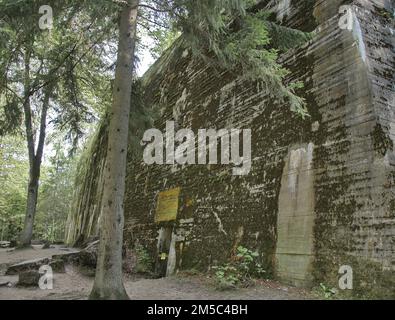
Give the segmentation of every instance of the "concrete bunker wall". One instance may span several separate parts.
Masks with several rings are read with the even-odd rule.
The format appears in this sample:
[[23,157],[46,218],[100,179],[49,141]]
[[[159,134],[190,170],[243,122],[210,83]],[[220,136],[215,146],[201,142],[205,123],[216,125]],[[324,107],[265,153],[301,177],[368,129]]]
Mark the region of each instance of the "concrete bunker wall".
[[[341,30],[338,26],[338,8],[344,1],[330,3],[318,1],[312,12],[320,22],[313,40],[303,47],[283,55],[281,59],[292,72],[288,80],[303,80],[306,87],[300,92],[307,100],[311,118],[303,121],[269,97],[264,88],[225,72],[219,73],[201,62],[193,60],[186,48],[175,48],[166,62],[154,67],[148,77],[146,93],[151,103],[159,106],[162,115],[155,126],[163,131],[167,120],[175,120],[180,128],[190,128],[195,131],[201,128],[252,128],[252,170],[248,176],[234,177],[227,166],[142,166],[136,179],[130,179],[126,207],[128,213],[126,239],[144,243],[156,255],[159,225],[154,222],[158,194],[162,191],[178,187],[182,189],[177,219],[171,224],[174,234],[175,270],[193,268],[206,270],[230,257],[238,245],[257,249],[268,272],[294,284],[308,284],[314,281],[335,281],[340,265],[350,264],[355,266],[358,284],[369,287],[371,283],[366,284],[367,273],[374,272],[377,277],[392,278],[394,267],[394,210],[393,205],[394,177],[393,146],[389,143],[380,154],[376,134],[379,126],[381,141],[393,140],[394,106],[390,64],[384,63],[387,71],[379,72],[374,67],[382,57],[393,59],[386,20],[377,13],[380,7],[373,7],[362,1],[354,2],[356,31]],[[297,248],[289,243],[296,239],[282,229],[283,212],[293,195],[284,191],[287,160],[296,146],[314,146],[309,164],[304,164],[303,171],[309,171],[299,188],[305,192],[309,220],[299,229],[305,250],[298,255]],[[378,28],[374,36],[368,36],[371,24]],[[294,27],[301,20],[287,16]],[[292,256],[303,260],[297,262]]]
[[[355,293],[379,292],[381,296],[394,296],[395,278],[395,164],[394,143],[395,133],[393,19],[388,14],[390,1],[378,0],[340,1],[286,1],[262,1],[262,5],[272,7],[277,19],[284,25],[306,31],[315,31],[314,38],[308,43],[281,56],[281,60],[291,71],[288,81],[301,80],[306,84],[299,93],[306,99],[311,117],[304,121],[270,97],[266,88],[226,72],[215,70],[191,57],[189,50],[181,45],[173,46],[147,73],[144,79],[145,101],[161,110],[161,116],[154,126],[163,131],[167,120],[174,120],[179,128],[189,128],[195,131],[201,128],[248,128],[252,130],[252,169],[248,176],[232,176],[230,166],[213,165],[205,166],[147,166],[139,159],[130,159],[136,175],[128,175],[125,205],[125,249],[129,250],[138,243],[148,250],[155,260],[163,259],[165,275],[183,269],[209,270],[212,266],[226,261],[240,245],[257,250],[267,274],[297,285],[308,285],[314,282],[323,282],[337,287],[339,266],[348,265],[354,267]],[[158,200],[162,191],[179,188],[177,216],[173,221],[155,222]],[[70,235],[82,234],[86,239],[97,228],[93,222],[85,233],[80,221],[91,221],[85,205],[72,216]],[[353,5],[353,31],[339,29],[339,5]],[[87,176],[83,189],[95,188]],[[161,256],[161,243],[165,243],[168,252]]]

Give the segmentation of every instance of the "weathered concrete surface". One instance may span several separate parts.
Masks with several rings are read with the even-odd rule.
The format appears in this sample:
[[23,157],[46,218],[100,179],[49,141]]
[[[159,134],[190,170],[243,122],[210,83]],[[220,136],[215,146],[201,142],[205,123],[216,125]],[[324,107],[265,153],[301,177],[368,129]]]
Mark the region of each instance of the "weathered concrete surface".
[[37,259],[31,260],[20,262],[20,263],[9,266],[6,272],[6,275],[14,275],[18,274],[22,272],[33,271],[38,271],[41,266],[49,264],[50,260],[49,258],[41,258]]
[[0,241],[0,248],[8,248],[10,246],[10,242],[8,241]]
[[281,182],[281,187],[279,197],[279,204],[277,222],[276,267],[276,273],[278,277],[284,281],[291,281],[297,285],[306,285],[311,283],[313,279],[312,274],[313,269],[312,266],[314,255],[314,236],[313,232],[315,217],[314,171],[312,170],[312,166],[314,145],[311,143],[306,146],[296,146],[292,147],[286,159]]
[[36,270],[28,270],[24,271],[21,271],[19,274],[19,279],[17,284],[18,286],[27,287],[38,287],[40,278],[41,277],[40,273]]
[[106,156],[106,152],[107,148],[103,147],[107,142],[107,121],[101,122],[95,135],[90,142],[89,149],[89,156],[81,159],[77,172],[76,183],[76,188],[74,192],[74,202],[66,224],[66,233],[65,242],[72,246],[81,246],[92,235],[98,235],[98,222],[100,214],[102,190],[103,185],[102,180],[102,173],[104,169],[104,164]]
[[[278,262],[277,275],[293,283],[315,280],[336,284],[340,265],[349,264],[354,267],[358,291],[365,292],[381,286],[385,295],[391,295],[392,284],[385,280],[393,277],[394,263],[394,180],[393,147],[394,107],[393,94],[393,52],[388,21],[378,13],[378,9],[363,1],[353,2],[354,18],[353,31],[340,30],[338,10],[343,1],[318,1],[312,13],[318,25],[315,38],[311,43],[282,57],[283,61],[294,72],[290,78],[303,80],[305,84],[304,95],[309,105],[310,121],[300,121],[284,107],[273,103],[263,89],[225,73],[218,75],[206,66],[190,60],[184,51],[166,65],[160,65],[158,75],[150,75],[146,93],[161,110],[162,117],[156,127],[163,129],[165,120],[176,119],[180,128],[253,128],[253,169],[251,175],[241,178],[232,177],[226,167],[144,167],[136,180],[130,180],[126,208],[129,213],[127,239],[142,241],[155,252],[158,226],[153,223],[157,192],[180,186],[183,192],[178,221],[174,228],[177,241],[177,268],[207,267],[225,259],[230,255],[243,230],[241,244],[260,250],[266,269],[276,271],[276,257]],[[283,186],[284,163],[289,147],[299,142],[315,144],[309,178],[301,187],[309,190],[304,200],[310,205],[306,229],[284,233],[281,224],[281,190]],[[304,242],[298,246],[304,249],[303,255],[291,254],[299,249],[293,242],[298,231]],[[284,264],[279,256],[286,246],[289,255],[282,255]],[[371,35],[372,25],[376,33]],[[310,187],[314,180],[314,192]]]
[[[138,159],[130,163],[138,174],[128,176],[126,202],[125,248],[129,249],[138,241],[157,259],[158,233],[163,224],[156,224],[154,220],[158,192],[181,186],[180,204],[177,221],[166,225],[172,228],[176,259],[174,270],[193,268],[206,270],[230,257],[239,244],[259,251],[262,262],[268,273],[292,283],[322,282],[337,287],[339,266],[350,265],[354,270],[354,293],[395,297],[395,164],[394,145],[395,133],[393,19],[389,9],[390,1],[287,1],[263,1],[272,8],[274,16],[284,25],[315,32],[313,40],[303,46],[282,55],[280,60],[291,70],[288,80],[302,80],[306,86],[299,92],[306,99],[311,118],[302,120],[274,100],[263,86],[246,81],[234,74],[214,70],[202,62],[194,60],[187,49],[176,46],[149,70],[145,78],[145,99],[148,105],[160,110],[161,116],[155,126],[164,132],[166,120],[176,120],[178,128],[189,128],[195,131],[200,128],[248,128],[252,130],[252,170],[248,176],[232,177],[230,166],[146,166]],[[301,190],[296,202],[306,212],[306,219],[287,234],[284,223],[293,227],[291,211],[298,221],[298,206],[286,203],[293,198],[293,189],[286,186],[287,163],[294,147],[305,148],[314,144],[311,162],[303,161],[301,179],[295,190]],[[350,4],[353,10],[353,31],[339,29],[339,5]],[[82,216],[76,215],[77,219],[90,220],[89,210]],[[72,230],[84,230],[78,221]],[[300,231],[300,244],[295,240]]]

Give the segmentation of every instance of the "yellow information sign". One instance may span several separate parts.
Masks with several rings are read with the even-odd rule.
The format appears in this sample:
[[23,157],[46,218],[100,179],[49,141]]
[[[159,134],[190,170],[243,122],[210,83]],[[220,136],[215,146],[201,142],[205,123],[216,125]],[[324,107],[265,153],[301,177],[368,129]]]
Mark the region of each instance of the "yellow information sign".
[[177,215],[178,211],[179,199],[181,188],[175,188],[166,191],[160,192],[158,197],[156,213],[155,218],[156,223],[160,222],[164,222],[176,220]]

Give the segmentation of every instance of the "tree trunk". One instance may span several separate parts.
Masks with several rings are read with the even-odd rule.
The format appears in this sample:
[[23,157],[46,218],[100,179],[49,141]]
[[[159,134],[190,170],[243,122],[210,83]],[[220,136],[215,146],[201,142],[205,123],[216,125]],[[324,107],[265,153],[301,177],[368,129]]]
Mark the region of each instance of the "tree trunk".
[[35,151],[35,147],[30,100],[30,53],[27,49],[25,56],[25,60],[24,107],[25,125],[29,158],[29,180],[27,196],[26,213],[25,217],[24,228],[20,236],[20,241],[19,245],[23,247],[30,245],[32,237],[37,204],[39,182],[44,145],[46,134],[46,126],[47,114],[52,86],[48,87],[45,93],[41,113],[39,139],[36,153]]
[[138,0],[128,0],[128,5],[123,9],[120,20],[118,53],[113,95],[113,101],[110,112],[109,134],[106,161],[104,173],[104,180],[103,195],[100,219],[100,240],[95,280],[90,299],[109,299],[114,300],[129,299],[123,284],[122,273],[122,256],[124,213],[124,197],[126,170],[131,92],[132,85],[136,30],[137,24]]
[[27,199],[25,219],[24,228],[20,236],[20,246],[28,246],[31,242],[34,220],[38,191],[38,185],[37,174],[34,168],[35,157],[34,150],[34,135],[32,125],[32,119],[30,99],[30,66],[31,52],[27,47],[24,56],[24,101],[23,105],[25,122],[25,126],[30,169],[29,172],[29,180],[27,194]]
[[36,211],[37,200],[38,196],[38,189],[39,173],[33,164],[34,168],[30,170],[29,177],[28,192],[27,196],[26,213],[25,217],[24,228],[21,234],[20,241],[20,246],[29,246],[31,242],[33,232],[33,228]]

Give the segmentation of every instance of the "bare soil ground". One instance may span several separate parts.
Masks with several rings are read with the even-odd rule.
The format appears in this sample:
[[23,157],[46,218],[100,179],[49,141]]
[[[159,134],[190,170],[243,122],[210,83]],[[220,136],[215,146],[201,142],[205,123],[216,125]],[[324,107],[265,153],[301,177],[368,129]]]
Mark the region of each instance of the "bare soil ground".
[[[172,277],[159,279],[143,279],[125,275],[125,287],[131,299],[136,300],[142,299],[165,300],[211,300],[215,299],[224,300],[243,299],[254,300],[281,300],[314,299],[314,296],[307,291],[283,285],[273,281],[259,281],[255,286],[243,289],[220,291],[215,289],[210,279],[205,276],[192,276],[181,275]],[[10,282],[12,286],[0,286],[0,300],[18,300],[27,299],[32,300],[41,299],[54,300],[52,299],[80,300],[87,299],[93,284],[93,277],[84,276],[76,267],[66,265],[66,273],[54,274],[54,290],[42,290],[38,288],[25,288],[17,287],[18,276],[5,276],[0,273],[0,283]],[[12,264],[27,260],[49,257],[55,254],[68,253],[57,246],[50,249],[42,249],[38,246],[31,249],[19,250],[8,252],[4,249],[0,249],[0,266]]]

